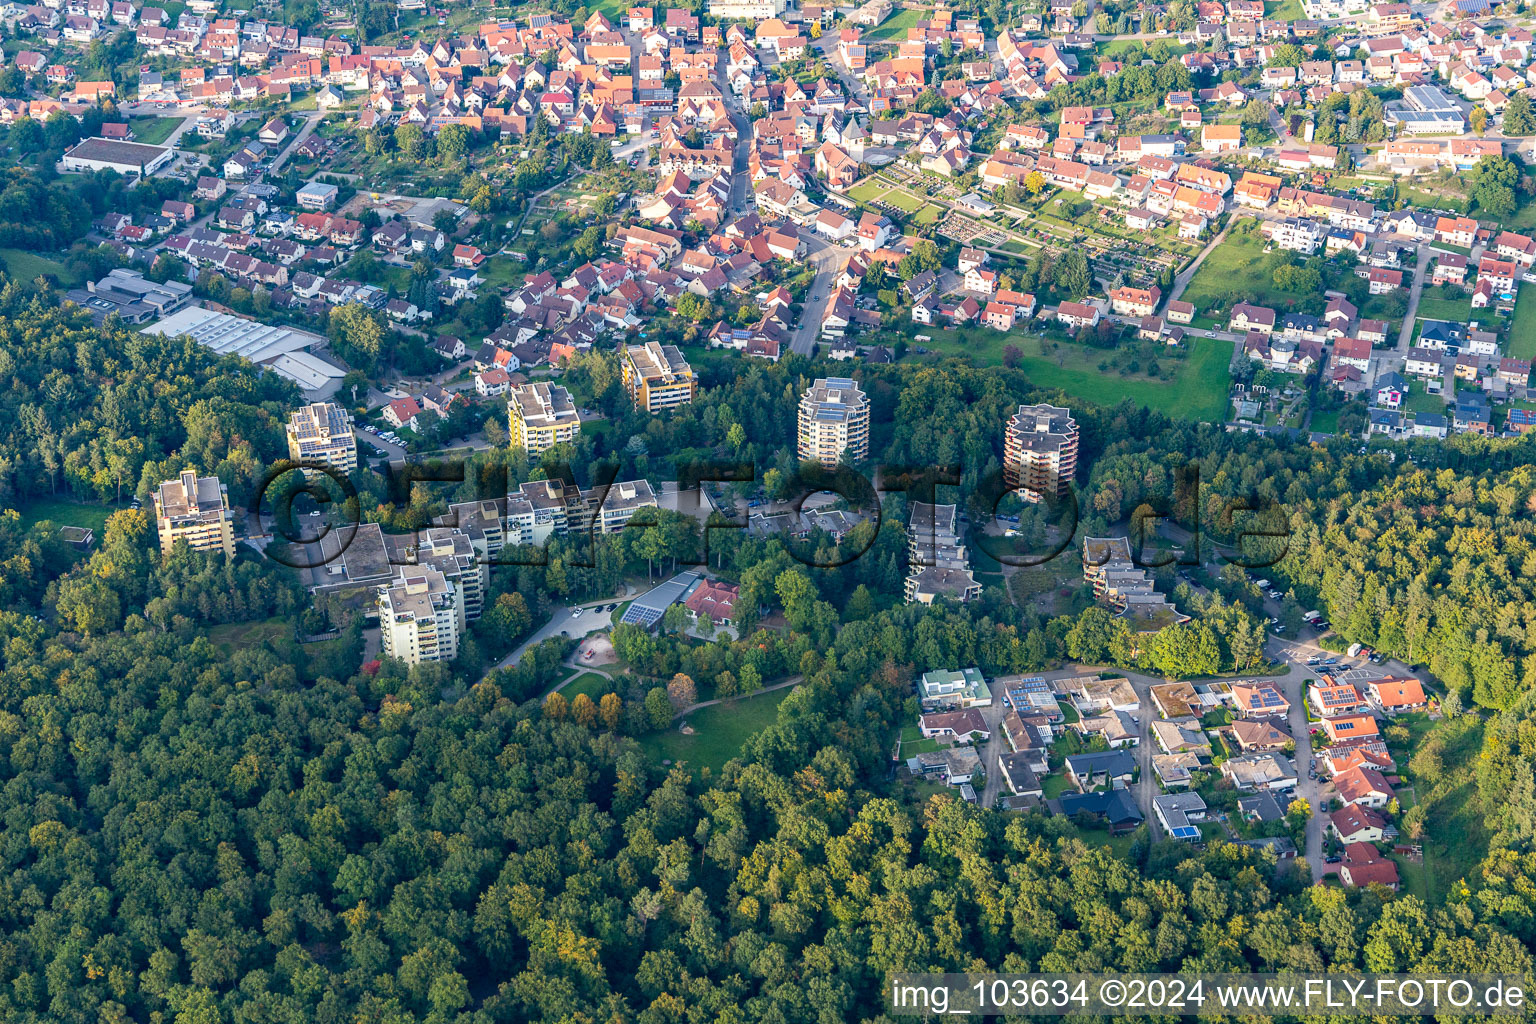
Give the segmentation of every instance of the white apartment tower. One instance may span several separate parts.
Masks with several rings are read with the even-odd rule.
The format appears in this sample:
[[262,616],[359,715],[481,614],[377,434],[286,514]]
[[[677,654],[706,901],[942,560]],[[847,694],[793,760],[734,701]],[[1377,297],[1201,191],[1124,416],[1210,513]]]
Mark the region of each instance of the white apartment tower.
[[817,379],[803,395],[798,410],[798,457],[804,461],[816,461],[829,468],[837,466],[845,451],[852,462],[868,458],[869,440],[869,407],[867,398],[855,381],[847,378]]
[[463,627],[464,615],[460,592],[437,570],[423,565],[407,568],[395,582],[380,588],[378,602],[380,627],[384,654],[412,665],[450,660],[456,656],[460,632]]

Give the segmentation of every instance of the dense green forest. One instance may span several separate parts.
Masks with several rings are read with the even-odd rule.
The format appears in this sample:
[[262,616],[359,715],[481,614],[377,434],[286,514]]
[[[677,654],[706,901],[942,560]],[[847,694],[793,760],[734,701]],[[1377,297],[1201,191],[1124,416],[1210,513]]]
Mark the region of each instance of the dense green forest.
[[[1082,530],[1120,524],[1141,506],[1178,505],[1177,469],[1198,460],[1210,500],[1255,494],[1283,504],[1302,539],[1276,570],[1301,597],[1325,603],[1344,629],[1427,660],[1461,699],[1413,755],[1412,774],[1434,788],[1427,824],[1452,804],[1485,854],[1439,898],[1310,886],[1300,870],[1219,840],[1202,850],[1137,837],[1123,858],[1069,820],[979,810],[944,794],[925,799],[890,779],[891,738],[912,717],[914,675],[973,663],[991,675],[1101,657],[1177,672],[1252,666],[1261,637],[1239,586],[1177,598],[1196,621],[1140,652],[1089,602],[1049,618],[1019,607],[999,585],[964,607],[901,606],[893,594],[904,571],[903,498],[841,543],[866,553],[841,570],[811,568],[782,541],[724,529],[711,538],[711,564],[743,585],[742,640],[614,631],[629,671],[599,700],[543,700],[567,648],[556,639],[484,678],[477,659],[416,668],[364,659],[360,621],[332,608],[336,640],[227,644],[228,625],[272,619],[313,627],[314,609],[286,571],[245,551],[233,563],[181,551],[162,561],[144,512],[116,511],[87,558],[14,511],[0,519],[0,1019],[9,1022],[389,1022],[825,1022],[882,1019],[883,976],[894,969],[1531,971],[1536,931],[1536,689],[1526,679],[1527,445],[1478,441],[1440,469],[1192,427],[1127,407],[1083,410]],[[279,449],[282,419],[297,398],[280,380],[196,349],[85,324],[10,287],[0,293],[5,505],[53,495],[114,498],[187,463],[244,487]],[[584,475],[601,463],[662,477],[680,453],[743,458],[791,476],[780,445],[811,363],[796,359],[710,377],[700,402],[662,420],[623,416],[605,356],[586,356],[569,377],[615,412],[614,431],[536,465],[504,450],[487,456],[525,480],[563,457]],[[993,469],[1009,407],[1038,395],[1023,374],[954,367],[869,369],[877,449],[890,463],[955,462],[978,482]],[[540,564],[498,568],[485,626],[506,642],[567,596],[602,596],[621,576],[664,572],[703,544],[696,531],[667,519],[586,552],[560,540]],[[721,696],[800,676],[773,723],[718,772],[663,767],[641,743],[671,718],[666,686],[680,674]],[[369,470],[359,476],[374,516],[429,514],[476,485],[415,490],[397,506]],[[1193,520],[1224,529],[1201,500]]]

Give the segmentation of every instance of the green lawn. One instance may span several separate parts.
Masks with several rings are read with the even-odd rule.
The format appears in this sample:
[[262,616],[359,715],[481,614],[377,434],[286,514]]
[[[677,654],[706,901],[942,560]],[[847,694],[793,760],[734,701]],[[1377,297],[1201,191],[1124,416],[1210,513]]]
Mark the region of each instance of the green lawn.
[[642,745],[653,760],[680,762],[695,770],[706,766],[716,771],[736,754],[748,738],[775,721],[779,704],[794,688],[783,689],[705,708],[688,716],[687,721],[695,731],[693,735],[684,735],[675,727],[643,739]]
[[1309,426],[1310,431],[1330,434],[1337,433],[1338,427],[1339,410],[1315,410],[1312,415]]
[[863,35],[864,42],[895,41],[904,41],[907,37],[907,30],[916,26],[919,21],[929,20],[933,11],[901,10],[879,26]]
[[931,223],[939,219],[943,215],[943,210],[936,206],[930,204],[922,207],[914,216],[914,222],[918,224],[924,224]]
[[562,686],[559,691],[568,699],[573,699],[579,694],[585,694],[595,701],[603,694],[609,691],[611,684],[608,679],[594,672],[586,672],[576,677]]
[[1435,319],[1464,324],[1473,318],[1470,298],[1452,299],[1444,297],[1443,288],[1425,288],[1415,314],[1419,319]]
[[1078,397],[1110,407],[1125,399],[1180,418],[1211,422],[1225,421],[1233,342],[1216,339],[1194,338],[1184,359],[1167,358],[1162,365],[1173,370],[1173,379],[1152,378],[1144,374],[1121,375],[1117,370],[1101,371],[1097,365],[1112,354],[1107,350],[1091,349],[1063,340],[1051,349],[1052,339],[1016,331],[1004,333],[980,326],[947,329],[940,326],[907,325],[931,339],[919,343],[931,353],[969,359],[974,366],[1001,366],[1005,348],[1015,346],[1022,352],[1019,364],[1036,386],[1059,389]]
[[9,274],[16,279],[29,282],[41,275],[55,276],[62,285],[71,286],[78,284],[78,280],[58,261],[19,249],[0,249],[0,258]]
[[1522,206],[1508,222],[1505,226],[1510,230],[1519,231],[1526,231],[1532,228],[1536,228],[1536,201],[1531,201]]
[[1113,406],[1124,398],[1177,418],[1219,423],[1226,420],[1233,342],[1216,339],[1198,338],[1193,340],[1188,358],[1180,364],[1173,381],[1164,381],[1107,374],[1088,363],[1058,365],[1056,358],[1048,355],[1025,355],[1020,364],[1033,383],[1046,388],[1058,388],[1075,396],[1106,406]]
[[[1444,740],[1440,755],[1444,773],[1431,791],[1424,780],[1414,779],[1416,792],[1425,809],[1424,864],[1405,881],[1422,887],[1436,902],[1443,899],[1455,883],[1474,871],[1488,850],[1489,834],[1483,817],[1487,811],[1482,805],[1473,773],[1482,748],[1484,722],[1468,716],[1431,723],[1426,716],[1412,715],[1396,720],[1411,732],[1413,749],[1417,750],[1427,737],[1434,736]],[[1401,771],[1408,751],[1393,754]]]
[[849,189],[847,195],[854,200],[862,202],[869,202],[881,196],[889,188],[882,182],[875,179],[869,179],[858,184]]
[[259,646],[269,640],[279,639],[293,635],[293,626],[287,619],[276,617],[267,620],[224,624],[208,628],[206,634],[210,642],[221,652],[228,656],[241,649]]
[[61,499],[45,498],[35,498],[19,505],[17,510],[26,526],[48,519],[59,526],[73,526],[90,528],[96,533],[95,541],[100,543],[107,518],[117,509],[106,504],[84,503]]
[[1265,4],[1265,19],[1286,22],[1301,20],[1306,16],[1300,0],[1271,0]]
[[151,145],[161,145],[182,122],[185,118],[173,117],[146,116],[129,118],[129,124],[134,136],[134,141]]
[[505,256],[496,255],[488,258],[476,272],[488,285],[503,287],[521,283],[527,275],[527,265]]
[[1391,853],[1388,858],[1397,864],[1403,892],[1417,897],[1427,903],[1438,903],[1440,898],[1433,891],[1429,872],[1424,864],[1410,861],[1407,857]]
[[1057,799],[1065,792],[1072,790],[1071,782],[1063,772],[1047,776],[1041,782],[1044,799]]
[[1509,353],[1511,357],[1530,360],[1536,358],[1536,298],[1531,297],[1536,288],[1527,288],[1522,286],[1519,292],[1509,336]]
[[1423,388],[1422,383],[1415,381],[1409,384],[1409,391],[1403,403],[1402,410],[1407,413],[1444,413],[1446,409],[1446,403],[1443,396],[1429,394]]
[[1136,833],[1132,832],[1117,836],[1111,835],[1107,828],[1102,830],[1096,829],[1079,830],[1079,836],[1086,845],[1106,848],[1117,858],[1123,860],[1129,857]]
[[925,200],[902,189],[888,185],[881,180],[868,180],[848,190],[849,197],[861,202],[872,203],[878,200],[908,214],[914,213],[925,205]]
[[1297,292],[1276,287],[1273,276],[1276,268],[1286,262],[1290,254],[1280,251],[1264,254],[1264,239],[1256,233],[1234,229],[1221,244],[1205,258],[1181,298],[1202,309],[1227,303],[1233,297],[1252,303],[1287,309],[1315,305],[1320,312],[1324,301],[1321,294]]

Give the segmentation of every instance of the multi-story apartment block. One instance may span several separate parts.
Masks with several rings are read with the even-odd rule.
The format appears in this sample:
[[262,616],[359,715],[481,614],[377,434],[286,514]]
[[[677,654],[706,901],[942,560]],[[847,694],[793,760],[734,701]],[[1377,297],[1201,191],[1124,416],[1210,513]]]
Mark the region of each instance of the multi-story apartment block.
[[574,441],[580,430],[580,417],[566,389],[551,383],[540,382],[520,385],[512,389],[508,406],[511,443],[523,448],[529,456],[536,457],[558,444]]
[[652,341],[640,346],[629,346],[625,349],[622,368],[624,384],[634,404],[652,414],[691,402],[696,394],[697,382],[692,370],[678,348]]
[[506,544],[514,546],[525,545],[542,545],[552,536],[563,536],[582,526],[586,512],[586,503],[580,489],[572,483],[557,479],[527,481],[508,498],[506,521]]
[[234,555],[233,525],[228,506],[227,489],[216,476],[198,477],[192,469],[186,469],[177,479],[163,482],[153,495],[157,531],[162,555],[170,554],[177,541],[184,540],[193,551],[222,551],[228,558]]
[[456,656],[464,616],[461,595],[440,571],[426,566],[408,568],[397,581],[379,589],[378,605],[383,651],[386,656],[397,658],[411,665],[450,660]]
[[868,458],[869,430],[869,407],[867,398],[855,381],[847,378],[817,379],[803,395],[798,410],[798,454],[800,459],[819,462],[829,468],[837,465],[846,450],[852,462]]
[[436,525],[454,528],[466,535],[479,558],[488,564],[496,563],[507,541],[507,527],[506,523],[508,500],[503,499],[465,502],[450,505],[446,513],[433,521]]
[[286,429],[289,455],[295,462],[321,464],[342,475],[351,474],[357,467],[357,448],[350,415],[340,406],[333,403],[316,402],[293,411]]
[[969,570],[967,550],[958,535],[958,512],[956,506],[913,502],[910,507],[908,528],[909,550],[909,572],[903,589],[907,602],[931,603],[939,597],[965,602],[981,595],[982,588]]
[[1039,405],[1021,405],[1006,426],[1004,445],[1004,476],[1009,488],[1029,491],[1036,500],[1045,496],[1060,497],[1068,491],[1076,469],[1079,441],[1077,425],[1068,409],[1043,404]]
[[649,481],[643,480],[613,483],[604,494],[603,488],[594,488],[582,493],[587,507],[587,519],[595,533],[612,534],[620,532],[634,515],[643,508],[658,508],[658,502]]
[[412,557],[413,564],[432,568],[442,573],[445,579],[459,592],[464,621],[476,621],[483,612],[485,594],[488,584],[489,566],[475,548],[468,534],[457,529],[446,527],[435,527],[418,532]]

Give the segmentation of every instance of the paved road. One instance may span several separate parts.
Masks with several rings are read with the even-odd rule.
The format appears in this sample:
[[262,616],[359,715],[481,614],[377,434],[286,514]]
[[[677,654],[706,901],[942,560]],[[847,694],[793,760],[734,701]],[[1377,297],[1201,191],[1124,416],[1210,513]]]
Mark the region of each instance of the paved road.
[[322,112],[316,111],[306,117],[305,123],[289,144],[273,161],[265,175],[275,177],[289,158],[315,130],[323,117]]
[[993,807],[1002,791],[1002,773],[1000,769],[1000,760],[1005,750],[1005,740],[1001,723],[1008,710],[1002,704],[1002,694],[995,691],[992,704],[980,709],[992,737],[981,752],[982,766],[985,773],[986,781],[983,791],[978,797],[981,807]]
[[[1295,740],[1295,758],[1298,780],[1296,789],[1297,797],[1307,801],[1314,811],[1307,824],[1305,842],[1305,855],[1315,882],[1323,878],[1322,841],[1324,823],[1319,796],[1320,782],[1309,775],[1314,753],[1305,711],[1305,681],[1313,670],[1304,665],[1305,655],[1298,662],[1291,662],[1283,652],[1271,649],[1270,656],[1276,659],[1287,658],[1291,669],[1287,674],[1274,680],[1290,705],[1287,722],[1289,731]],[[1272,637],[1270,642],[1271,648],[1283,643]]]
[[181,122],[160,145],[168,147],[175,147],[180,138],[189,130],[195,127],[198,115],[189,115],[182,118]]
[[791,346],[793,352],[809,356],[820,334],[821,320],[831,295],[834,281],[852,257],[852,251],[830,243],[803,228],[798,235],[807,245],[807,262],[816,268],[817,273],[803,304],[800,322],[795,332]]
[[500,668],[516,664],[529,648],[549,638],[563,634],[578,639],[611,628],[612,622],[609,613],[591,613],[586,610],[601,605],[618,603],[628,598],[626,594],[555,609],[550,620],[511,652],[487,670],[487,674]]
[[1420,244],[1417,248],[1417,261],[1408,298],[1407,306],[1395,351],[1397,358],[1406,359],[1415,326],[1416,312],[1420,302],[1430,259],[1430,246]]
[[353,432],[355,437],[359,444],[369,446],[363,450],[373,449],[376,454],[386,454],[391,462],[404,463],[406,459],[406,450],[403,445],[392,443],[377,435],[366,433],[354,425]]

